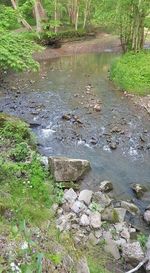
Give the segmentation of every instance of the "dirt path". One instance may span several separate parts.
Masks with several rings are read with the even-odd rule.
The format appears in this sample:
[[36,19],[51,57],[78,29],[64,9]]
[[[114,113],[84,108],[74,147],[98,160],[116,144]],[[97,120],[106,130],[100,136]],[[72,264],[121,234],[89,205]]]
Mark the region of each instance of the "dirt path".
[[94,39],[91,38],[87,40],[77,41],[64,43],[61,47],[61,48],[54,49],[50,48],[46,48],[45,50],[40,53],[36,53],[35,56],[36,60],[40,61],[44,60],[48,60],[54,58],[76,54],[100,52],[107,52],[111,51],[113,52],[117,52],[121,51],[120,43],[118,38],[117,37],[110,34],[103,33],[99,33]]

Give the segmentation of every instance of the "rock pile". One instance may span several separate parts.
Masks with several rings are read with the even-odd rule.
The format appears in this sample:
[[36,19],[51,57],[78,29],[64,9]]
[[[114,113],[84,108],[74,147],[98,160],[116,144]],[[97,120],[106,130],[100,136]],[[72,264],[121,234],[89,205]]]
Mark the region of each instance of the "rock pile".
[[[95,192],[88,190],[83,190],[77,193],[73,189],[65,190],[64,195],[63,202],[61,206],[55,206],[56,215],[57,215],[56,225],[58,229],[62,232],[71,231],[73,235],[76,246],[80,244],[85,245],[85,246],[89,244],[95,245],[99,244],[103,245],[105,251],[113,256],[117,261],[123,257],[126,263],[132,265],[130,266],[135,266],[144,259],[145,256],[150,254],[147,247],[147,254],[145,253],[139,242],[132,238],[136,238],[136,229],[130,224],[125,221],[125,217],[127,212],[134,215],[139,214],[139,210],[135,204],[123,201],[117,202],[114,200],[110,199],[109,195],[105,193],[113,189],[112,182],[107,181],[103,181],[100,186],[99,191]],[[149,257],[149,263],[150,265],[150,255]],[[147,268],[149,268],[148,264]]]

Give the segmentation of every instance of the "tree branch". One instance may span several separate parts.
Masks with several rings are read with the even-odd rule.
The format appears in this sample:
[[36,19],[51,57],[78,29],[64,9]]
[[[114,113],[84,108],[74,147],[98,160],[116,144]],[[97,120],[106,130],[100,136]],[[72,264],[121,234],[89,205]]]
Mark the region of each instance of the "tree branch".
[[145,259],[139,263],[136,267],[131,270],[125,273],[132,273],[137,272],[147,261],[148,263],[149,258],[148,260],[148,257],[145,257]]

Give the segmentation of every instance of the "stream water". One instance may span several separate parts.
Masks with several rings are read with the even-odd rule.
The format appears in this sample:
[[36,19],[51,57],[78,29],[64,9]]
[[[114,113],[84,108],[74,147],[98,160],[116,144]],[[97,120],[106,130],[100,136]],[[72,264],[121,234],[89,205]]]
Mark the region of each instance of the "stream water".
[[[15,75],[13,74],[8,76],[9,86],[7,90],[1,92],[0,101],[0,110],[23,118],[29,122],[34,131],[37,136],[39,150],[42,154],[47,156],[56,155],[62,155],[77,158],[87,159],[91,162],[92,170],[81,184],[81,188],[89,188],[93,190],[97,189],[101,181],[106,180],[110,180],[113,182],[115,195],[121,199],[129,199],[134,197],[133,193],[130,187],[132,183],[139,183],[145,185],[150,192],[150,121],[148,116],[145,111],[141,110],[131,102],[130,98],[126,97],[122,92],[115,89],[107,77],[107,72],[112,61],[116,58],[115,54],[108,52],[95,54],[76,55],[69,57],[64,57],[41,63],[41,70],[37,73]],[[149,203],[150,197],[149,192],[143,201],[136,200],[142,209]],[[97,112],[93,109],[96,104],[101,105],[101,111]],[[63,115],[69,115],[68,120],[62,118]]]

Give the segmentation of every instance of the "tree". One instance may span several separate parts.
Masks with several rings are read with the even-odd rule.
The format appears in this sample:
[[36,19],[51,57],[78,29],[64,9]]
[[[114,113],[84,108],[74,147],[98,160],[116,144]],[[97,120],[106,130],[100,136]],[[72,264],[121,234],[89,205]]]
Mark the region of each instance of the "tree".
[[125,52],[133,50],[134,52],[138,52],[143,48],[144,42],[144,31],[145,21],[147,17],[150,13],[150,0],[112,0],[114,1],[108,0],[103,0],[101,1],[95,0],[95,21],[104,25],[108,27],[109,26],[119,34],[123,51]]

